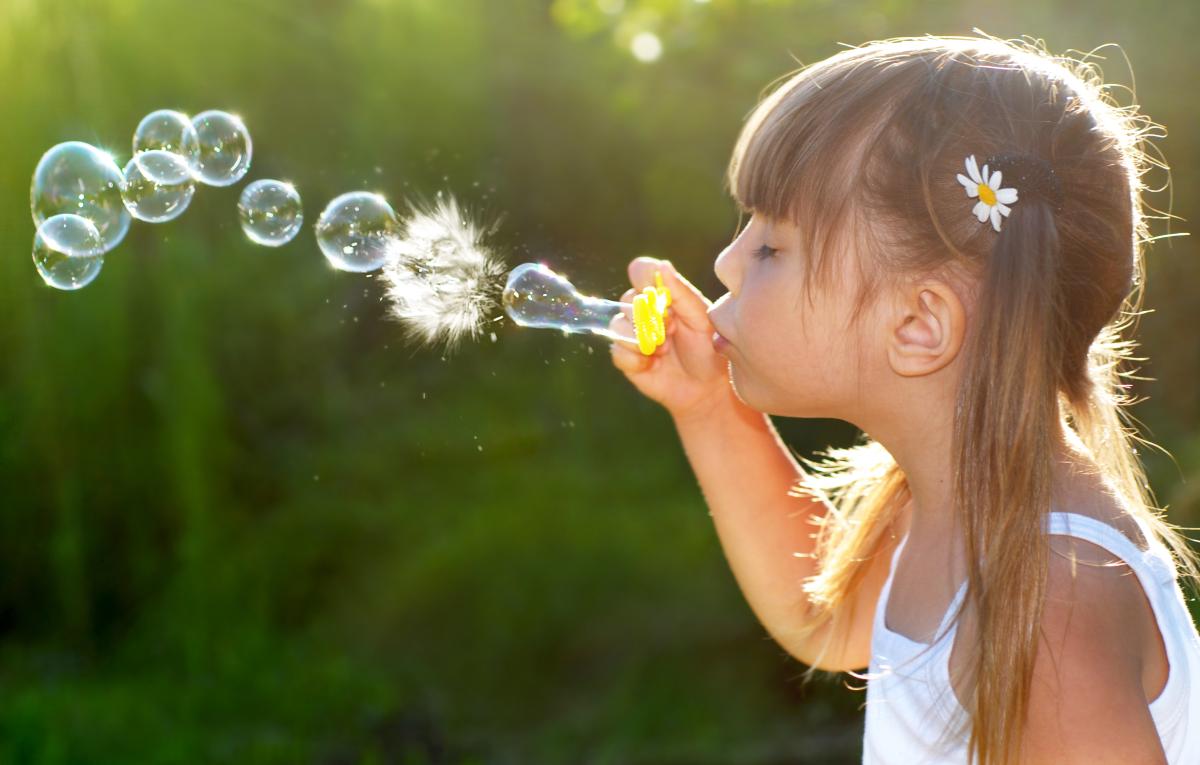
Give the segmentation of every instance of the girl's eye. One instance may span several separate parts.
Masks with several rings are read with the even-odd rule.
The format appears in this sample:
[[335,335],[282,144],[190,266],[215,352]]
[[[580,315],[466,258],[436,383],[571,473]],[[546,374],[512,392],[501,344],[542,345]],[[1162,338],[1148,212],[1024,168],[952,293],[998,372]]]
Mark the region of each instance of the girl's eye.
[[754,252],[754,256],[758,259],[763,260],[774,256],[777,251],[775,248],[772,248],[765,244],[764,244]]

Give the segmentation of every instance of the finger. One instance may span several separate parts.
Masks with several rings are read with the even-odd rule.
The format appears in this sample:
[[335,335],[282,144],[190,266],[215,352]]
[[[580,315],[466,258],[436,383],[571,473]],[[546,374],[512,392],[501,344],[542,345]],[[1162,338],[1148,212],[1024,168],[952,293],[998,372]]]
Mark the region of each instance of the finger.
[[647,356],[641,351],[640,344],[636,339],[636,334],[629,316],[622,314],[617,314],[610,322],[608,327],[609,337],[618,345],[646,359],[656,356],[660,357],[666,355],[671,349],[671,331],[668,324],[668,331],[663,343],[659,345],[651,355]]
[[610,347],[611,355],[614,366],[623,372],[631,374],[645,372],[652,364],[655,357],[643,355],[640,351],[615,341]]
[[[617,314],[611,319],[607,329],[611,339],[628,344],[640,353],[640,344],[637,339],[637,333],[632,322],[632,306],[627,304],[622,306],[621,312]],[[675,323],[668,320],[665,325],[666,335],[663,343],[656,347],[654,355],[663,356],[666,352],[667,344],[674,331]],[[630,300],[639,293],[632,289],[623,294],[624,299]]]
[[661,273],[664,284],[671,292],[671,309],[691,328],[703,331],[709,326],[707,312],[712,304],[701,291],[679,273],[669,261],[643,257],[639,257],[630,262],[628,269],[631,282],[639,291],[642,287],[655,285],[655,273]]
[[638,344],[635,331],[632,324],[632,318],[627,310],[623,308],[622,312],[615,315],[610,322],[608,326],[609,337],[615,341],[636,348]]
[[635,292],[639,292],[646,286],[654,286],[654,270],[661,268],[661,260],[644,256],[639,256],[630,261],[627,267],[627,272],[632,286]]
[[669,332],[667,336],[664,340],[664,342],[657,347],[651,357],[662,357],[667,355],[671,352],[673,345]]
[[632,319],[632,302],[636,295],[641,293],[639,289],[631,288],[624,293],[623,293],[619,301],[624,304],[621,309],[623,314],[628,318]]
[[712,304],[697,287],[679,273],[669,261],[663,261],[664,266],[660,271],[665,286],[671,291],[671,309],[691,328],[703,331],[711,327],[707,313]]

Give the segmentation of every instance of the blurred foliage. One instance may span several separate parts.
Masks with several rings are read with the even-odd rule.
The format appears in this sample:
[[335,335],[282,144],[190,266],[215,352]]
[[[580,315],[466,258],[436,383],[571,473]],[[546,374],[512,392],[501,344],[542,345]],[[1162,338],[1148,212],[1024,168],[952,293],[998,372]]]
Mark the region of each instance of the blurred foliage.
[[[618,0],[394,0],[203,3],[174,0],[7,0],[0,9],[0,242],[0,451],[0,761],[18,763],[857,762],[863,697],[834,679],[801,686],[800,666],[769,639],[739,595],[667,416],[630,390],[597,341],[495,325],[497,337],[447,354],[405,346],[371,277],[333,272],[321,259],[309,228],[280,251],[254,247],[239,232],[235,209],[239,189],[201,188],[184,218],[161,227],[137,223],[91,287],[68,295],[42,286],[29,259],[28,180],[40,154],[58,141],[81,139],[111,149],[123,165],[134,125],[149,110],[226,108],[244,117],[256,141],[250,178],[281,177],[298,185],[310,224],[333,195],[362,187],[399,199],[452,191],[482,218],[504,217],[494,245],[512,262],[545,258],[595,295],[623,292],[626,261],[645,251],[670,258],[715,297],[711,263],[738,224],[721,176],[741,121],[767,83],[790,69],[875,37],[929,33],[1038,35],[1056,52],[1118,42],[1134,64],[1142,109],[1169,129],[1197,124],[1197,101],[1174,94],[1180,72],[1197,71],[1197,5],[1183,2],[1016,3]],[[1200,461],[1195,243],[1172,237],[1152,249],[1141,348],[1148,357],[1135,413],[1170,454],[1146,453],[1153,484],[1177,523],[1198,525]],[[801,453],[855,438],[842,422],[780,422]],[[1150,202],[1185,219],[1196,206],[1195,176],[1182,172]],[[1173,168],[1195,167],[1197,137],[1180,129],[1161,145]],[[646,64],[630,55],[631,39],[646,31],[662,41],[662,58]],[[1130,84],[1123,59],[1104,49],[1106,76]]]

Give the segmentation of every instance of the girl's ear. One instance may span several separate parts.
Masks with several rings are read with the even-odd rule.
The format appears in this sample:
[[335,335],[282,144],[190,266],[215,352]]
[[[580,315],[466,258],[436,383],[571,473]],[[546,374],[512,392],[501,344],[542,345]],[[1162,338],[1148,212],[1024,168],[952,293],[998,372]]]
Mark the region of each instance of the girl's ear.
[[940,282],[921,282],[906,287],[897,293],[891,313],[886,319],[886,348],[890,366],[897,374],[907,377],[927,375],[939,370],[954,360],[961,348],[965,333],[966,315],[964,307],[956,292],[947,284]]

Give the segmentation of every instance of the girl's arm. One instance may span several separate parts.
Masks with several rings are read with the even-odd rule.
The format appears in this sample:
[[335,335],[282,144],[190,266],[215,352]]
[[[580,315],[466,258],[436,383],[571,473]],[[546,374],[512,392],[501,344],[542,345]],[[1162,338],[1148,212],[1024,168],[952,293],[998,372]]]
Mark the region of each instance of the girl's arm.
[[673,417],[685,451],[696,475],[732,571],[752,610],[774,639],[800,661],[832,672],[859,669],[869,664],[872,621],[876,603],[887,574],[887,566],[894,543],[889,543],[874,559],[857,593],[842,607],[852,609],[848,640],[832,646],[818,662],[817,655],[828,635],[827,626],[803,639],[796,635],[807,619],[808,599],[801,586],[804,579],[814,573],[819,562],[810,556],[814,548],[814,519],[825,516],[827,505],[813,498],[788,496],[789,489],[806,474],[792,457],[767,416],[742,404],[730,393],[730,401],[701,415]]
[[[766,415],[741,403],[729,382],[728,361],[712,348],[713,327],[706,314],[712,304],[667,261],[642,257],[628,264],[632,289],[622,297],[626,302],[661,275],[672,296],[667,341],[648,357],[620,342],[612,345],[613,362],[643,394],[664,406],[671,414],[714,521],[725,554],[747,601],[770,635],[798,659],[812,666],[828,632],[818,632],[805,641],[796,637],[808,614],[807,600],[801,582],[815,571],[820,562],[809,556],[813,551],[815,526],[809,521],[825,514],[828,508],[818,500],[788,496],[790,488],[805,476],[801,467],[791,456]],[[864,668],[869,663],[871,620],[891,555],[879,555],[868,571],[864,583],[846,607],[853,609],[849,639],[831,649],[816,666],[833,671]],[[618,315],[611,329],[626,337],[633,335],[628,316]]]

